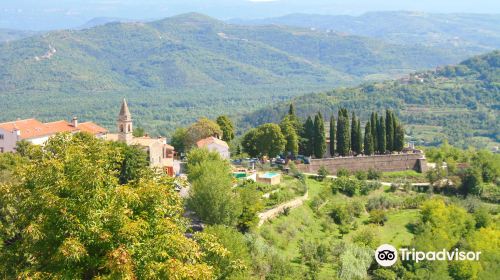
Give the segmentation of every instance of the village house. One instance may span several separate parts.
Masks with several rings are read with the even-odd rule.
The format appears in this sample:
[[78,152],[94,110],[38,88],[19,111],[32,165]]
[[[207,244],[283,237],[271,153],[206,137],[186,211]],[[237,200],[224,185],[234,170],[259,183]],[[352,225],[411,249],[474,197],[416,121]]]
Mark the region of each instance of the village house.
[[163,137],[158,137],[156,138],[147,136],[139,137],[133,136],[133,120],[126,101],[125,98],[122,103],[117,122],[118,133],[111,133],[107,135],[107,140],[114,141],[120,141],[125,143],[128,145],[133,145],[141,147],[147,153],[150,165],[150,167],[158,169],[163,171],[170,176],[174,176],[174,147],[167,144],[167,139]]
[[228,144],[224,141],[217,138],[213,136],[210,136],[210,137],[203,139],[200,140],[196,143],[198,148],[206,148],[210,151],[212,151],[216,152],[220,154],[221,158],[226,159],[230,159],[230,155],[229,148]]
[[71,133],[86,132],[91,134],[98,138],[105,139],[107,135],[108,130],[92,122],[79,123],[77,118],[75,117],[69,122],[62,120],[54,122],[43,123],[35,119],[30,119],[18,120],[4,123],[0,123],[0,153],[7,152],[15,152],[18,141],[26,141],[35,145],[44,145],[47,140],[58,133],[67,132]]

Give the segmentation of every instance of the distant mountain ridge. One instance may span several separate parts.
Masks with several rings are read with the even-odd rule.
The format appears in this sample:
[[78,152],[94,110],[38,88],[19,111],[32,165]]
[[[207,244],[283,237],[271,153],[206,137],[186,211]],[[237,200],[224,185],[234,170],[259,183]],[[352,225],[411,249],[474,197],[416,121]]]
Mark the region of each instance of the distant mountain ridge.
[[[351,84],[364,79],[385,78],[423,68],[428,68],[457,61],[455,54],[436,49],[389,44],[373,39],[311,31],[302,28],[247,26],[231,25],[200,14],[187,14],[153,22],[111,23],[80,31],[68,30],[50,32],[40,37],[28,38],[0,45],[0,60],[3,66],[0,70],[0,91],[30,90],[43,91],[50,90],[78,92],[150,88],[192,88],[198,86],[223,86],[257,84],[275,85],[279,87],[286,84],[299,84],[330,85]],[[57,51],[52,57],[41,62],[35,59],[47,53],[52,48]]]
[[440,14],[406,11],[389,11],[385,12],[369,12],[359,16],[337,15],[292,14],[281,17],[251,20],[234,19],[227,21],[232,23],[254,25],[267,25],[274,24],[335,31],[353,35],[365,36],[379,39],[398,44],[413,44],[431,46],[445,47],[466,53],[470,55],[493,50],[500,47],[500,14]]

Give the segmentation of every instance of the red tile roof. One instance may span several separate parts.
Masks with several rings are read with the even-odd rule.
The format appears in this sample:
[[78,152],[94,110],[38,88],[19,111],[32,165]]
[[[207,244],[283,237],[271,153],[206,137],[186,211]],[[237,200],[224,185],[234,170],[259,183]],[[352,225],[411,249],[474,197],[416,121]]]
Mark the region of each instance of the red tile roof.
[[199,148],[201,148],[213,143],[229,148],[228,144],[224,141],[219,139],[212,136],[209,137],[201,140],[200,140],[196,143]]
[[66,132],[86,132],[90,133],[94,135],[108,132],[105,128],[99,126],[91,122],[87,122],[79,124],[76,128],[70,123],[63,120],[54,122],[46,123],[42,123],[35,119],[28,119],[24,120],[20,120],[9,122],[4,123],[0,123],[0,128],[10,132],[14,132],[16,130],[20,130],[20,139],[28,139],[40,137],[53,135],[57,133]]

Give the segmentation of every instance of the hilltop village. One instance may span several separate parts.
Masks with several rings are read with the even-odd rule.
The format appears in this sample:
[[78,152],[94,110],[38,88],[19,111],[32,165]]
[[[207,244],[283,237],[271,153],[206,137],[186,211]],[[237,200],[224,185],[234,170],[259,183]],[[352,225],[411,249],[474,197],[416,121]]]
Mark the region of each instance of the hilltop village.
[[[495,226],[497,217],[499,165],[498,156],[487,151],[461,150],[446,144],[438,148],[419,149],[406,142],[404,125],[390,109],[381,114],[373,112],[363,125],[356,113],[341,108],[326,121],[320,112],[301,121],[292,103],[280,123],[265,123],[237,136],[234,122],[227,116],[220,116],[214,121],[203,117],[186,128],[178,128],[170,138],[149,136],[143,129],[134,126],[133,109],[124,99],[117,113],[116,128],[112,131],[92,122],[80,122],[76,116],[71,121],[41,122],[35,119],[17,120],[0,124],[0,186],[5,194],[0,197],[0,205],[4,205],[0,230],[5,245],[0,254],[0,261],[16,261],[10,256],[18,254],[22,260],[32,252],[30,269],[57,274],[57,257],[63,255],[68,260],[63,270],[71,275],[112,274],[120,278],[158,273],[180,279],[209,279],[231,275],[245,279],[295,279],[300,276],[348,279],[363,279],[370,275],[378,279],[410,278],[421,273],[419,269],[401,264],[396,270],[381,267],[373,263],[373,251],[379,244],[388,243],[403,247],[413,244],[418,248],[439,247],[433,240],[449,240],[445,247],[480,250],[488,257],[465,275],[477,275],[493,264],[490,258],[496,251],[481,246],[487,236],[499,233]],[[19,266],[7,265],[1,275],[20,275]],[[453,270],[434,267],[435,272],[444,275],[457,273]],[[52,248],[54,243],[59,244],[57,253],[49,250],[38,251],[38,247]],[[468,212],[455,199],[474,207]],[[39,222],[26,224],[20,215]],[[472,241],[465,245],[458,242],[465,238]],[[465,268],[450,262],[450,267]],[[439,222],[425,223],[438,217]],[[427,232],[437,232],[430,238]],[[48,232],[39,236],[41,230]]]

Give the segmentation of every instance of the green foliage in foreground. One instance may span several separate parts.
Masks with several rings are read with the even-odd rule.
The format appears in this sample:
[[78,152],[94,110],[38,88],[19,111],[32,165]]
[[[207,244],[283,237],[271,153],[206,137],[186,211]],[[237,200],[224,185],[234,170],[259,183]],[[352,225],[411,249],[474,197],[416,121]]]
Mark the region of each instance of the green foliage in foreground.
[[[175,191],[172,179],[154,174],[147,167],[136,165],[134,174],[141,174],[125,184],[120,184],[120,176],[126,152],[120,145],[102,141],[85,134],[62,134],[50,139],[43,148],[38,146],[27,147],[25,162],[17,167],[12,181],[0,184],[0,263],[0,277],[6,279],[152,279],[216,278],[237,267],[239,263],[226,260],[229,252],[209,234],[196,234],[194,239],[189,239],[184,236],[186,230],[181,199]],[[224,263],[231,263],[223,267],[217,266]]]

